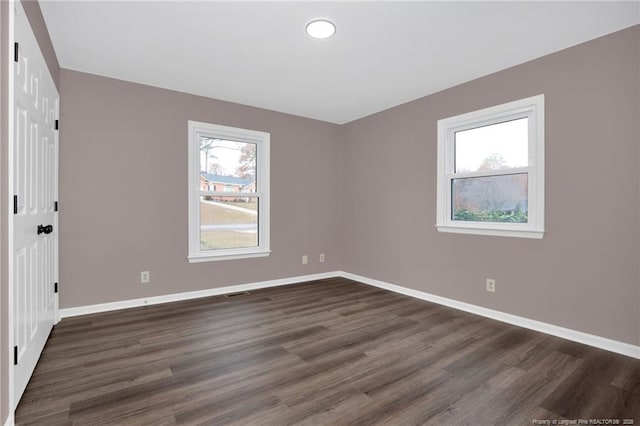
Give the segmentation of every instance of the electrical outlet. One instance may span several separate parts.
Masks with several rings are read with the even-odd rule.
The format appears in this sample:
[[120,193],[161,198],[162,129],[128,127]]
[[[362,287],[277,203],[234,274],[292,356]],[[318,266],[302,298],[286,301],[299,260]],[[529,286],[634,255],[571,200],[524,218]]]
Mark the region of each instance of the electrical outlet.
[[486,291],[489,292],[495,292],[496,288],[495,290],[496,283],[495,279],[486,279]]
[[304,265],[308,264],[308,256],[306,255],[302,255],[302,264]]
[[319,262],[322,263],[326,262],[325,261],[325,254],[323,253],[321,254],[320,254],[319,258]]
[[150,281],[150,271],[141,271],[140,276],[140,282],[143,283],[149,283]]

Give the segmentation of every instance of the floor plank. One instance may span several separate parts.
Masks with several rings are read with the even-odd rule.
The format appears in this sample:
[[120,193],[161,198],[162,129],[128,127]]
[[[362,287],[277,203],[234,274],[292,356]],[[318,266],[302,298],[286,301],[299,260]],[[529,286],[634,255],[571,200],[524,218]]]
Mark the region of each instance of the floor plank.
[[219,296],[65,319],[55,327],[15,414],[17,425],[294,425],[450,424],[454,425],[531,424],[535,420],[631,419],[640,424],[640,361],[343,279],[335,278],[259,290],[232,297]]

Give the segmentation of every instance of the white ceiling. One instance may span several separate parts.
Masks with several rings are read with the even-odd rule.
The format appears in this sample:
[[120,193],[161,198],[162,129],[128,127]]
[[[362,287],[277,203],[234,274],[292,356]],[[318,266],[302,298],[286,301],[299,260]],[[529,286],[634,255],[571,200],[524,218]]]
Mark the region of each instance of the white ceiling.
[[[150,1],[138,2],[41,0],[41,6],[61,67],[279,111],[336,123],[344,123],[615,31],[640,22],[640,3],[636,1],[616,2],[483,2],[250,2],[232,1],[224,2]],[[337,24],[336,36],[325,40],[313,40],[305,34],[305,24],[316,18],[328,18]]]

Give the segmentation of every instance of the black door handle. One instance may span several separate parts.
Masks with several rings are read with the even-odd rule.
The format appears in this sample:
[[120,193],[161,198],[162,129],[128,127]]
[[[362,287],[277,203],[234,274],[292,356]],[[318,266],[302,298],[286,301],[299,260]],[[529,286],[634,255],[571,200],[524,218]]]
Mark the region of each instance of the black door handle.
[[53,226],[51,225],[38,225],[37,232],[38,235],[42,233],[49,234],[53,231]]

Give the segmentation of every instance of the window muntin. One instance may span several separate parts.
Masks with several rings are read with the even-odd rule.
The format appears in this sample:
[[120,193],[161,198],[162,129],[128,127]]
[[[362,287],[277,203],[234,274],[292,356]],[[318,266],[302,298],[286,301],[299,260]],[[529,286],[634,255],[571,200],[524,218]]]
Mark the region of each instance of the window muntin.
[[438,176],[437,227],[439,231],[490,235],[541,238],[543,234],[544,206],[544,96],[540,95],[534,97],[445,119],[438,121]]
[[269,134],[261,132],[189,121],[189,262],[264,256],[269,255],[269,231],[268,214],[269,192]]

